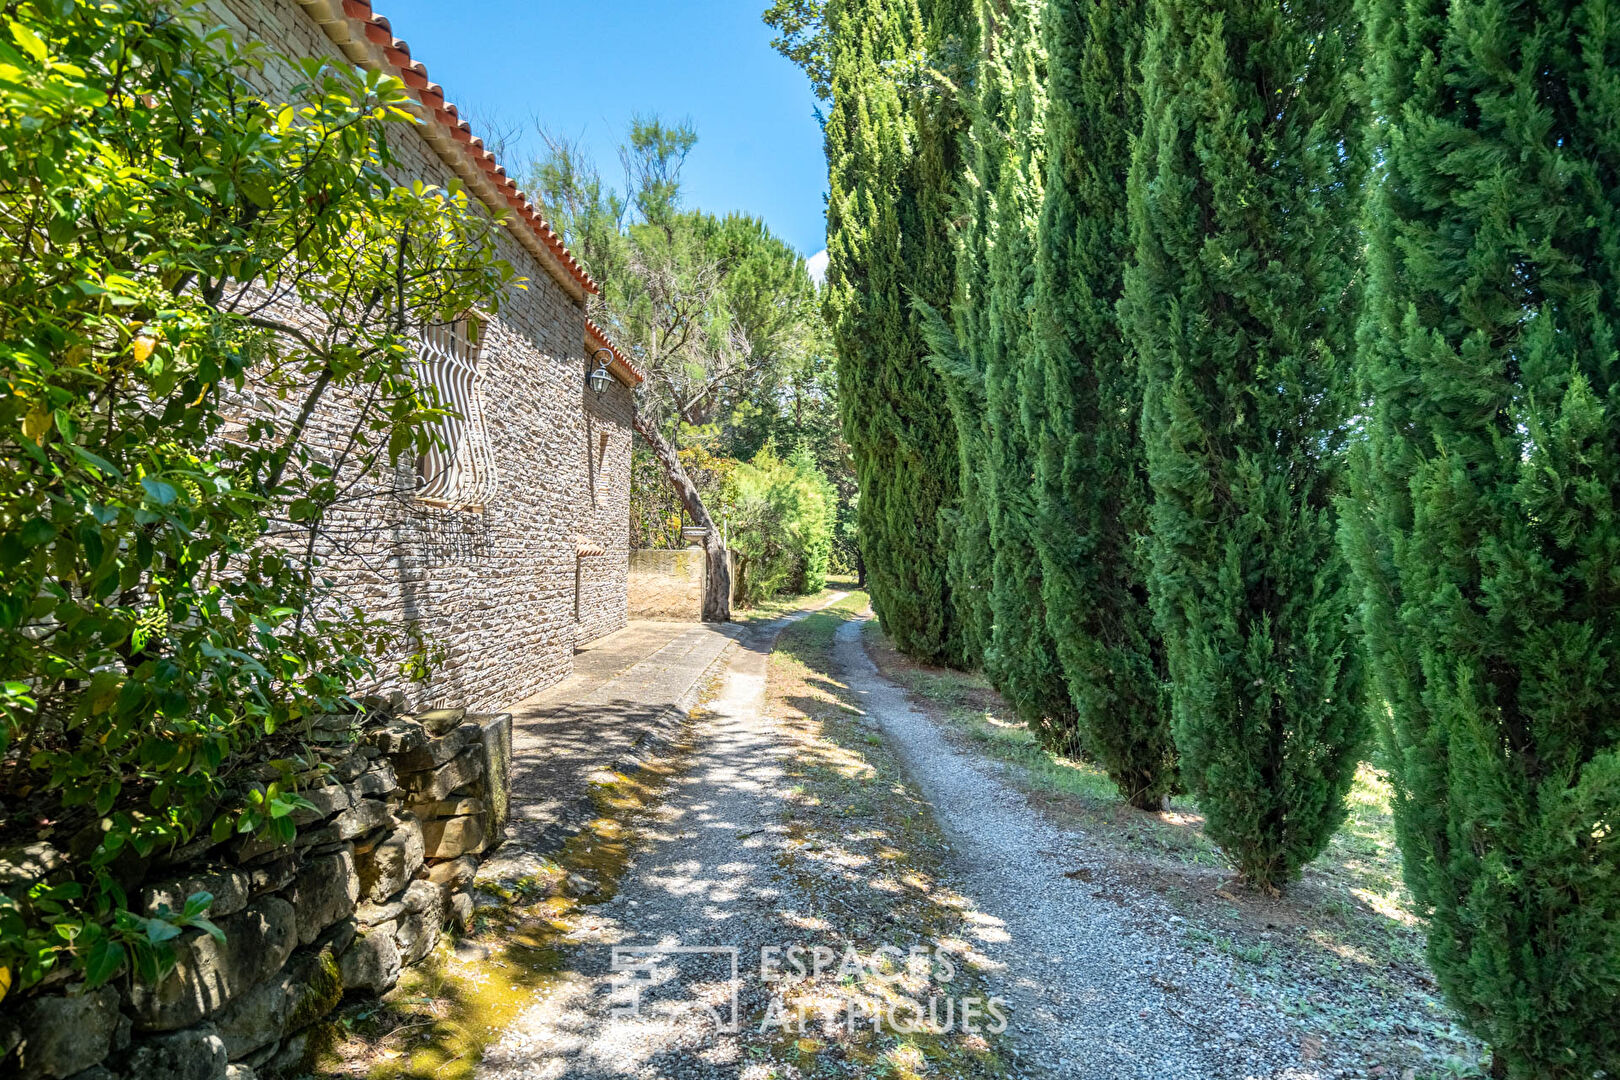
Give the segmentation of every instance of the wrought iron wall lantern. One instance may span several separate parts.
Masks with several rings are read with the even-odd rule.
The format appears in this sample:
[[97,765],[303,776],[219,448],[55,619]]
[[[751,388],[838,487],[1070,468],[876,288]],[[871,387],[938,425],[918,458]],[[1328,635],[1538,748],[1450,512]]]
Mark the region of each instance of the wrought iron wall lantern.
[[[587,386],[599,396],[605,392],[613,378],[609,370],[609,363],[615,356],[609,348],[601,348],[592,353],[592,359],[597,361],[598,367],[587,376]],[[605,353],[607,359],[601,359]]]

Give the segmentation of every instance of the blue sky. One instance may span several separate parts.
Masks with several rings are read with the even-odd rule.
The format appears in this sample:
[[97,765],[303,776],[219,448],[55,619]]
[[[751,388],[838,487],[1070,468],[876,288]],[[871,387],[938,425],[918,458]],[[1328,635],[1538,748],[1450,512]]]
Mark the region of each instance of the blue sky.
[[[631,114],[655,112],[670,120],[691,118],[700,138],[682,173],[689,204],[711,212],[743,211],[764,219],[771,229],[809,257],[824,248],[826,172],[814,97],[803,74],[769,47],[771,32],[759,19],[767,0],[580,0],[576,2],[493,0],[375,0],[374,9],[387,17],[450,100],[479,114],[491,112],[532,132],[531,117],[555,132],[582,139],[607,177],[622,187],[616,151]],[[520,152],[501,162],[521,181],[537,139],[529,138]]]

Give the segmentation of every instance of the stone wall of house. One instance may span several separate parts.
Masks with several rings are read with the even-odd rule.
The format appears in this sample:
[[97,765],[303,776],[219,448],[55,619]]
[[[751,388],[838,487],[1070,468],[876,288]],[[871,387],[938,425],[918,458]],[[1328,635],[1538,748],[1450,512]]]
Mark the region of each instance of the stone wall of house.
[[[338,542],[324,552],[326,574],[370,614],[413,629],[397,655],[382,661],[380,690],[401,689],[417,704],[460,703],[476,709],[500,709],[568,676],[575,646],[625,625],[624,588],[628,557],[629,390],[616,382],[600,400],[585,388],[584,306],[534,254],[503,230],[498,251],[526,281],[506,296],[498,313],[485,326],[480,362],[480,396],[497,475],[495,492],[481,508],[460,510],[427,505],[409,496],[410,477],[376,485],[383,493],[332,519]],[[294,0],[212,0],[209,8],[240,36],[266,42],[277,51],[350,63]],[[426,141],[403,128],[392,141],[399,179],[447,185],[455,175]],[[352,413],[339,398],[317,412],[308,435],[312,444],[342,445]],[[405,685],[395,672],[419,642],[426,645],[431,676],[425,684]],[[297,78],[287,66],[272,63],[265,67],[262,90],[272,99],[289,97]],[[604,554],[580,555],[595,546]]]
[[[329,716],[317,728],[319,763],[298,779],[311,808],[294,811],[297,836],[284,844],[257,832],[216,844],[205,838],[145,867],[124,867],[129,893],[148,916],[181,909],[193,893],[212,893],[210,916],[224,935],[222,942],[195,928],[175,940],[176,967],[160,982],[84,990],[83,984],[49,982],[25,1001],[9,1003],[0,1033],[22,1080],[253,1080],[255,1076],[302,1075],[324,1036],[322,1020],[347,993],[381,993],[396,984],[403,968],[429,955],[447,925],[467,926],[473,911],[471,885],[482,852],[500,841],[507,821],[511,715],[474,715],[460,708],[378,718],[359,727],[355,716]],[[0,854],[0,891],[14,893],[67,868],[67,858],[46,843]]]
[[602,395],[584,390],[585,436],[582,447],[587,483],[580,530],[583,547],[602,549],[603,554],[582,555],[579,560],[576,618],[576,642],[582,644],[624,627],[628,621],[627,578],[629,563],[630,477],[633,433],[631,423],[633,403],[632,391],[615,380]]

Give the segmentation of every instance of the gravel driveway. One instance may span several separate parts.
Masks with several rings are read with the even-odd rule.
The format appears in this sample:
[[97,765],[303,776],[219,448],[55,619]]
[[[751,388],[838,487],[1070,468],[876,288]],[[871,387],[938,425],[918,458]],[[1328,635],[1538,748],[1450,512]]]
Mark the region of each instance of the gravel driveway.
[[1008,1033],[1018,1057],[1077,1080],[1264,1078],[1299,1080],[1333,1075],[1300,1060],[1301,1033],[1269,1009],[1239,1002],[1227,963],[1183,949],[1181,921],[1149,894],[1130,896],[1130,909],[1097,900],[1068,875],[1089,861],[1081,839],[1048,824],[998,774],[997,764],[954,748],[896,685],[880,675],[861,643],[862,620],[839,628],[836,655],[843,678],[868,715],[879,721],[951,844],[956,887],[976,904],[984,931],[980,948],[1004,966],[1001,978],[1013,1018]]
[[[782,867],[781,854],[792,847],[791,788],[782,768],[791,742],[763,709],[771,628],[745,635],[714,699],[695,722],[690,759],[638,830],[638,853],[612,897],[596,905],[567,935],[568,964],[486,1053],[477,1074],[483,1080],[549,1080],[566,1077],[702,1078],[873,1075],[853,1062],[792,1058],[792,1038],[763,1041],[753,1029],[771,994],[758,978],[759,947],[805,939],[805,921],[794,917],[815,903]],[[865,712],[864,723],[892,746],[949,844],[942,871],[966,905],[964,924],[972,951],[989,958],[981,977],[1008,1002],[1009,1025],[996,1053],[1013,1077],[1300,1080],[1347,1075],[1301,1059],[1302,1032],[1274,1009],[1245,1001],[1226,957],[1202,955],[1182,944],[1185,927],[1150,894],[1131,896],[1128,906],[1098,899],[1070,875],[1087,860],[1083,839],[1047,823],[998,773],[997,764],[951,746],[901,689],[878,674],[861,644],[859,619],[839,627],[832,657],[843,700]],[[739,969],[733,980],[729,953],[621,954],[635,971],[613,971],[614,947],[736,947]]]
[[[690,738],[697,749],[649,819],[638,823],[640,849],[612,899],[590,907],[591,922],[570,935],[572,971],[529,1008],[488,1052],[477,1075],[482,1080],[544,1080],[605,1077],[668,1078],[736,1076],[746,1067],[737,1035],[719,1030],[732,1021],[730,956],[698,953],[672,956],[649,964],[632,978],[612,972],[613,946],[736,947],[742,971],[757,966],[760,946],[782,940],[783,930],[776,917],[790,885],[776,873],[774,858],[783,830],[782,741],[762,712],[768,654],[778,625],[744,634],[716,697],[702,708]],[[757,981],[743,978],[738,1007],[744,1013],[757,1003]],[[640,998],[637,1015],[615,1015]]]

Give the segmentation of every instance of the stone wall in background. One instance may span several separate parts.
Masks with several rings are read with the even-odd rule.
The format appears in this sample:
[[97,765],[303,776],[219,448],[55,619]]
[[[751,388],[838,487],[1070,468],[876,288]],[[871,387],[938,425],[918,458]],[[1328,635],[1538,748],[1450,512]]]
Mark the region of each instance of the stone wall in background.
[[[409,715],[333,716],[317,724],[318,758],[296,781],[313,808],[295,811],[296,837],[283,844],[256,833],[215,844],[207,838],[126,871],[132,906],[153,915],[161,905],[178,911],[192,893],[212,893],[211,916],[225,940],[189,929],[176,942],[177,965],[160,983],[107,986],[86,993],[82,984],[46,981],[30,999],[8,1002],[0,1028],[11,1066],[26,1080],[242,1080],[303,1073],[320,1040],[323,1019],[347,993],[379,994],[397,983],[402,969],[432,952],[447,925],[465,927],[472,917],[472,881],[482,853],[500,842],[507,819],[511,716],[443,709]],[[0,890],[13,894],[66,869],[69,857],[46,843],[0,854]],[[267,784],[280,774],[267,768],[259,779]]]
[[693,546],[682,550],[659,549],[636,549],[629,552],[627,591],[630,618],[675,621],[701,621],[706,559],[702,547]]

